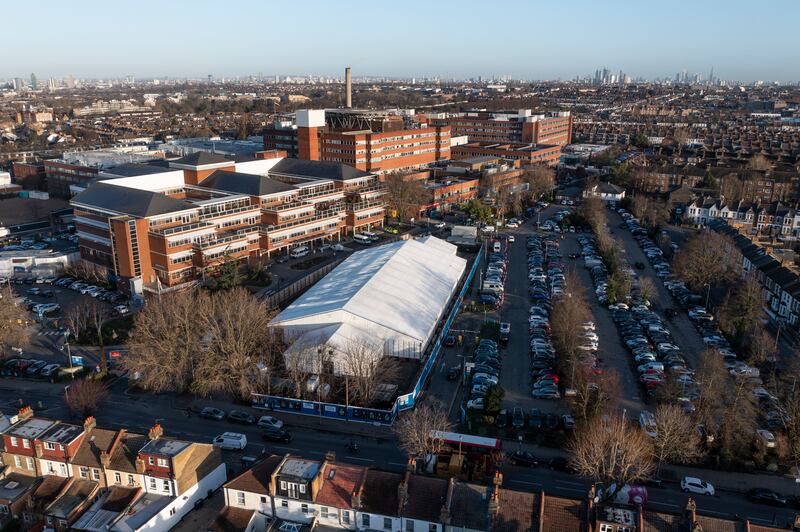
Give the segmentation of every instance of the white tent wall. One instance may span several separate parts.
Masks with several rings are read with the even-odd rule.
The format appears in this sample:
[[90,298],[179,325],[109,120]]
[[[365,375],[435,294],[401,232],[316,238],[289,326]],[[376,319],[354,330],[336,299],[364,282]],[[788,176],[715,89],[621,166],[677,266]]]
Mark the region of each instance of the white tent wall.
[[[288,343],[302,336],[307,340],[314,331],[328,340],[338,341],[337,332],[331,325],[343,324],[348,336],[359,336],[366,341],[382,343],[385,355],[419,359],[427,347],[455,292],[466,266],[466,260],[455,255],[455,247],[434,237],[427,237],[421,241],[401,241],[354,253],[273,320],[271,325],[282,329]],[[298,350],[289,348],[287,354]]]

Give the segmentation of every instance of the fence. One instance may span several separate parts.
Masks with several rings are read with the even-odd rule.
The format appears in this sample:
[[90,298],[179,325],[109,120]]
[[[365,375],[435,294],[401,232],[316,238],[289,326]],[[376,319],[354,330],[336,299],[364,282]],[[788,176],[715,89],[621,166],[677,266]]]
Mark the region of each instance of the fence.
[[344,259],[339,259],[322,267],[281,289],[271,293],[267,292],[264,297],[269,307],[273,308],[277,308],[284,303],[294,298],[319,280],[341,263]]
[[451,304],[451,309],[437,336],[430,353],[422,369],[412,392],[398,397],[391,410],[372,409],[332,403],[328,403],[260,394],[253,394],[253,407],[340,420],[362,422],[388,426],[392,424],[398,412],[413,408],[436,365],[443,341],[456,317],[465,296],[469,291],[473,278],[480,265],[485,250],[481,247],[466,277],[457,296]]

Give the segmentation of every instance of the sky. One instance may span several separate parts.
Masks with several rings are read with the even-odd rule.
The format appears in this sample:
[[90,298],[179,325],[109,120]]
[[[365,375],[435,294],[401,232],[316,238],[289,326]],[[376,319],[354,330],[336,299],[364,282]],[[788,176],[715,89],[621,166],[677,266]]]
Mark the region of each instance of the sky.
[[79,78],[138,77],[225,77],[263,73],[267,75],[341,75],[345,65],[351,65],[354,76],[471,78],[509,75],[515,79],[566,79],[593,74],[598,67],[649,78],[671,76],[683,70],[707,75],[713,65],[715,77],[734,80],[800,81],[800,0],[545,0],[459,0],[293,0],[165,0],[158,2],[135,2],[116,0],[30,0],[2,2],[4,48],[0,55],[0,77],[61,77],[71,74]]

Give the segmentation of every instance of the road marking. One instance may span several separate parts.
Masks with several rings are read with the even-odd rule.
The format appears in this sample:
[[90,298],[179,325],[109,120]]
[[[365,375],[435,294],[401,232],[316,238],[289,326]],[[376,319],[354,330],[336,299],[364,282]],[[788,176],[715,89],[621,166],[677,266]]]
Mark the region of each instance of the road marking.
[[349,460],[357,460],[367,462],[371,462],[369,463],[375,462],[375,460],[366,458],[362,458],[353,456],[347,456],[343,458],[345,458]]
[[577,486],[583,488],[585,485],[582,483],[571,481],[562,480],[556,479],[555,482],[557,484],[561,484],[571,486]]
[[511,480],[508,482],[513,483],[535,486],[541,486],[541,484],[532,482],[517,480]]
[[388,462],[387,464],[391,466],[406,467],[406,465],[408,464],[404,463]]
[[293,448],[280,446],[276,446],[273,448],[287,451],[298,452],[301,450],[298,448]]

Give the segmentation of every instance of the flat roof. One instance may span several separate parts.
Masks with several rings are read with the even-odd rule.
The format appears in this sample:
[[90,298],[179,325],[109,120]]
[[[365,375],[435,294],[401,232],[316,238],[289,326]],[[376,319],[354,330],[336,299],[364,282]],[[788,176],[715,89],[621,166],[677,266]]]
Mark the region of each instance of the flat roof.
[[185,441],[172,439],[159,438],[149,441],[140,451],[141,453],[146,454],[169,456],[174,456],[178,454],[188,447],[190,443]]
[[84,427],[57,422],[55,425],[48,429],[37,438],[43,441],[54,443],[67,444],[73,441],[84,432]]
[[289,458],[284,463],[280,470],[280,474],[285,474],[308,480],[314,479],[320,468],[320,463],[316,461],[294,458]]
[[38,418],[29,418],[15,424],[4,433],[10,436],[30,439],[34,439],[38,437],[55,423],[49,420]]

